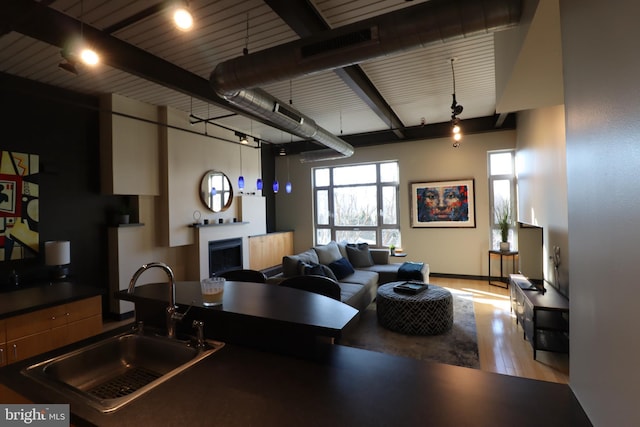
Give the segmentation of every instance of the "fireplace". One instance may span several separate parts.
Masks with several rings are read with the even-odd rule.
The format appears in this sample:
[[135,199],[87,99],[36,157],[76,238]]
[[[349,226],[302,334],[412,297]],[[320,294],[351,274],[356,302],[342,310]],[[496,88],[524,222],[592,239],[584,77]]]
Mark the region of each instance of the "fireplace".
[[232,270],[243,268],[243,257],[242,238],[235,238],[233,239],[227,239],[223,240],[209,241],[209,277],[212,277],[217,274]]

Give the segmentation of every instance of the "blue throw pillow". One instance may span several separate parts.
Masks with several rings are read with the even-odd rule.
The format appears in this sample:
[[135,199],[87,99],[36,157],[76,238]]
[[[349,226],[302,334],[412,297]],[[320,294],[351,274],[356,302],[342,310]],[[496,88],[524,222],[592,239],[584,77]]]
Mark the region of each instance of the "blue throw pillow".
[[354,273],[355,271],[352,265],[345,257],[331,263],[328,266],[333,272],[337,279],[340,280]]

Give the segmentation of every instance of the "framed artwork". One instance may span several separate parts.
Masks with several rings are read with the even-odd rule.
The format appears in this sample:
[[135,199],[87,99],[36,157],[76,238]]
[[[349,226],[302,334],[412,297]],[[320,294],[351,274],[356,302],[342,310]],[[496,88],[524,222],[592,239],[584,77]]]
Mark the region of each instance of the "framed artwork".
[[462,180],[426,182],[414,182],[410,184],[411,216],[411,226],[415,228],[475,228],[475,206],[474,179]]
[[39,188],[36,177],[39,171],[39,155],[0,150],[0,261],[6,261],[36,257],[39,252]]

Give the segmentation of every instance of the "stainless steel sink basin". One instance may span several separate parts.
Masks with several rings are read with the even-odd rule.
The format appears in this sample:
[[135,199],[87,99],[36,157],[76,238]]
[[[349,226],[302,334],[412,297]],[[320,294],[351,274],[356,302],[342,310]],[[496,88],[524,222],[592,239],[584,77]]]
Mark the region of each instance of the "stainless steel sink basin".
[[33,365],[23,370],[23,374],[49,387],[66,396],[74,397],[103,412],[111,412],[118,409],[223,347],[223,343],[206,341],[204,348],[198,348],[190,343],[164,337],[141,335],[134,333],[125,333]]

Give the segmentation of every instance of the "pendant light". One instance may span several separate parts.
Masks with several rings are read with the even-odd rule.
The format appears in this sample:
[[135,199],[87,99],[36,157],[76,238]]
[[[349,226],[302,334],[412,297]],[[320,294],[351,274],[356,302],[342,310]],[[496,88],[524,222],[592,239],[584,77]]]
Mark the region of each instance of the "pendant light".
[[459,148],[462,137],[462,130],[460,124],[460,120],[457,116],[461,114],[463,110],[463,106],[457,103],[456,97],[455,80],[454,63],[456,59],[451,57],[451,66],[453,82],[453,90],[452,99],[453,97],[451,108],[452,112],[451,119],[451,125],[453,142],[452,146],[455,148]]
[[292,192],[292,184],[290,180],[289,162],[289,158],[288,155],[286,159],[287,163],[287,181],[285,185],[285,191],[288,195],[289,194]]
[[239,145],[240,163],[240,175],[238,178],[238,187],[240,191],[244,190],[245,183],[243,174],[242,157],[242,145]]
[[261,178],[260,179],[261,161],[261,144],[259,139],[255,139],[255,140],[257,144],[257,149],[259,150],[258,155],[258,177],[256,181],[256,189],[260,192],[263,188],[263,182]]

